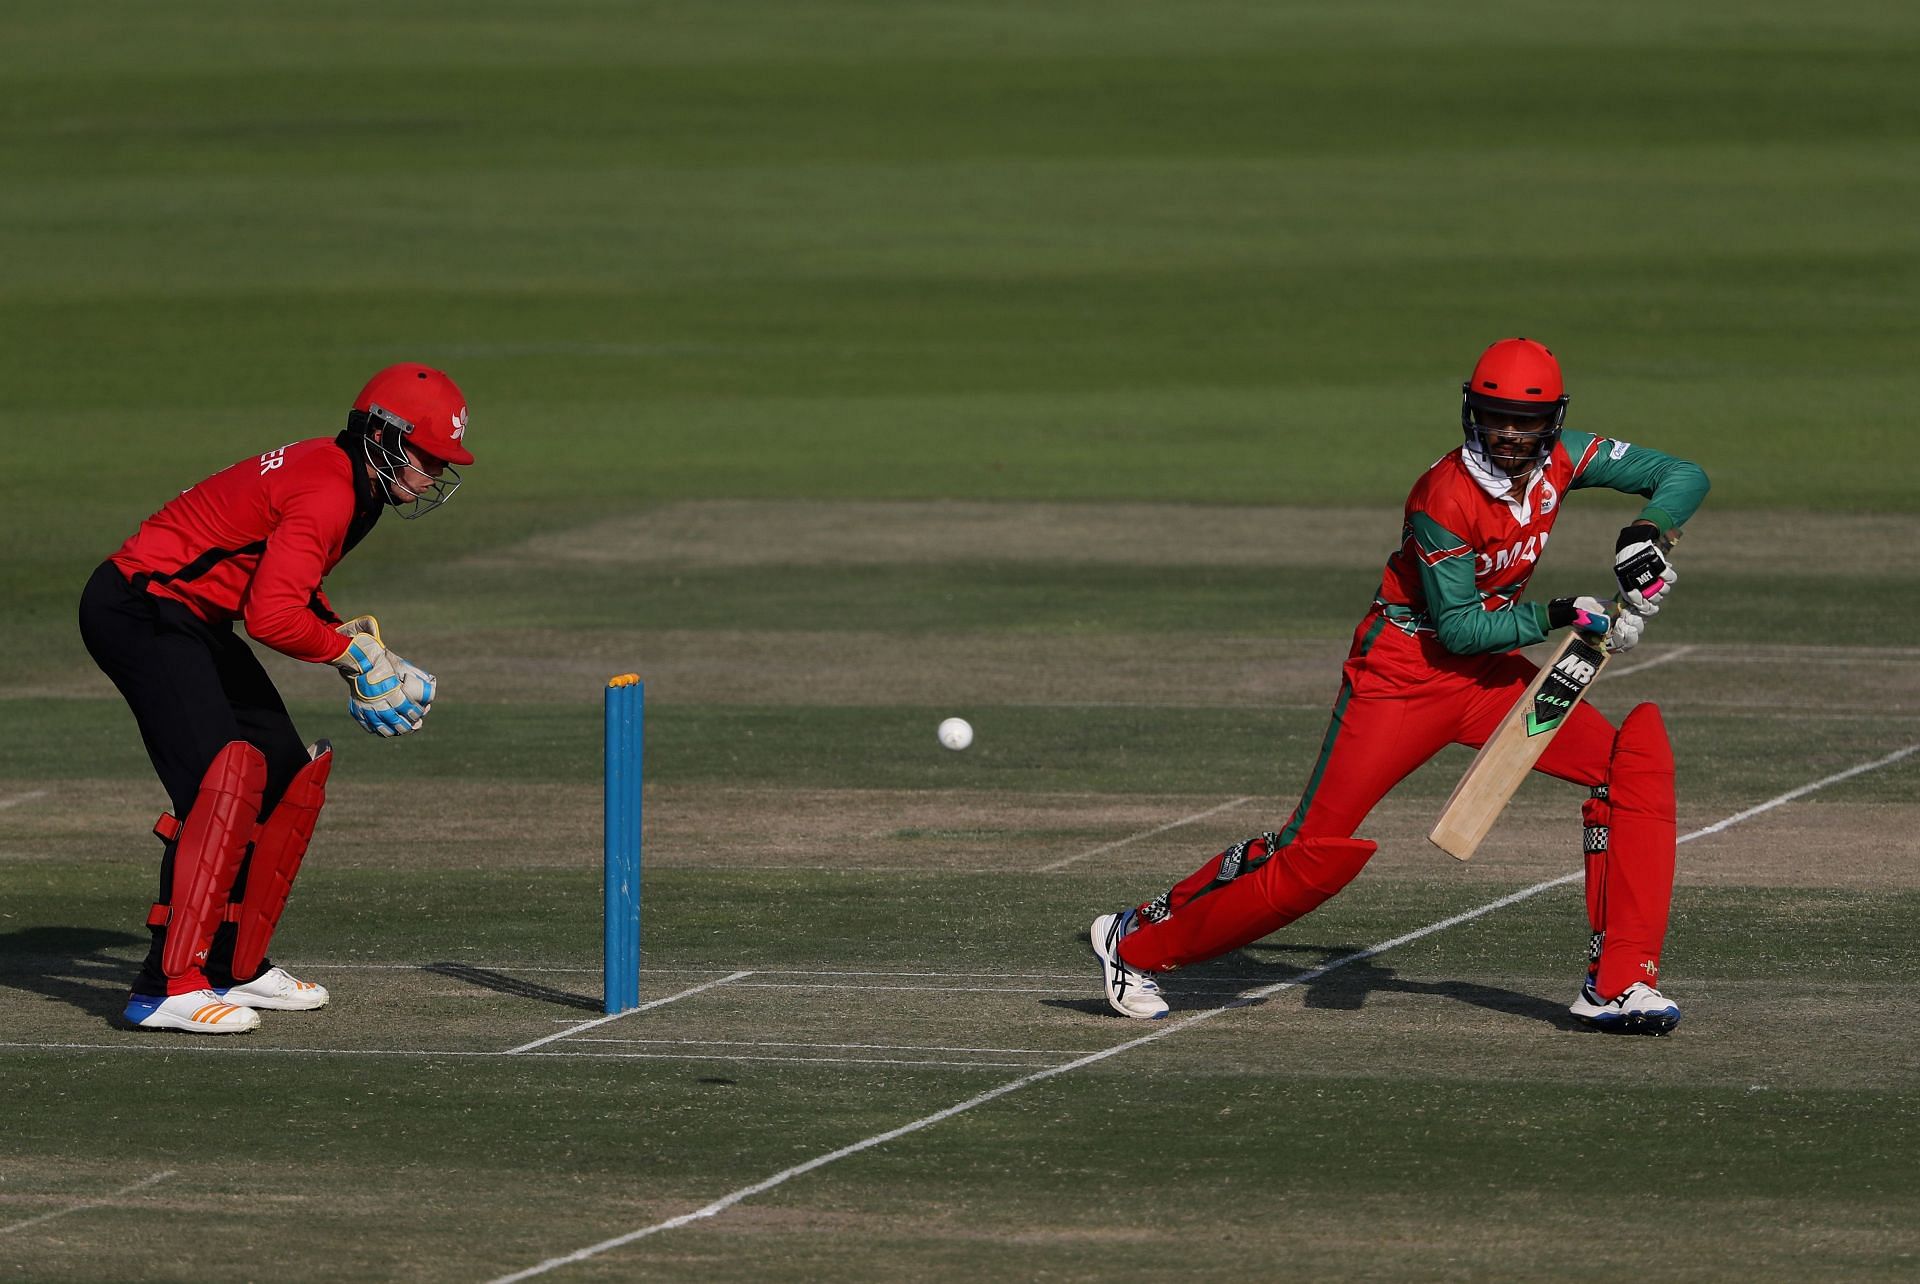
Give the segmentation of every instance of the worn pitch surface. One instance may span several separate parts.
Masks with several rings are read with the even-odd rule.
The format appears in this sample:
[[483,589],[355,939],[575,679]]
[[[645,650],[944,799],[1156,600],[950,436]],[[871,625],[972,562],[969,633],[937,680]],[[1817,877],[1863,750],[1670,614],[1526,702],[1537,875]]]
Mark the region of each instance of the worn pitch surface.
[[[323,1013],[269,1015],[260,1033],[225,1043],[127,1031],[115,1024],[153,856],[140,832],[159,802],[113,702],[80,667],[55,676],[63,695],[6,704],[20,737],[0,770],[0,856],[14,890],[0,947],[0,1057],[17,1087],[0,1217],[5,1252],[35,1278],[201,1275],[211,1227],[247,1273],[487,1279],[671,1221],[788,1170],[1050,1069],[1074,1068],[779,1184],[706,1218],[553,1269],[562,1279],[1084,1274],[1115,1251],[1149,1271],[1229,1274],[1252,1255],[1299,1279],[1355,1271],[1415,1279],[1539,1270],[1572,1276],[1640,1253],[1587,1238],[1595,1222],[1685,1221],[1661,1266],[1669,1277],[1896,1278],[1911,1260],[1912,1023],[1900,1015],[1917,962],[1902,923],[1920,906],[1910,757],[1777,806],[1684,845],[1667,975],[1688,1016],[1668,1040],[1606,1039],[1566,1017],[1586,934],[1574,883],[1316,975],[1315,969],[1578,868],[1577,790],[1531,781],[1474,863],[1454,864],[1421,837],[1467,754],[1454,750],[1410,780],[1364,827],[1383,850],[1356,886],[1295,929],[1169,981],[1176,1019],[1263,997],[1114,1056],[1074,1064],[1158,1030],[1107,1015],[1083,936],[1093,913],[1150,894],[1214,849],[1282,820],[1323,729],[1339,642],[1162,634],[924,637],[886,632],[880,606],[844,634],[665,630],[630,636],[662,673],[650,714],[645,1012],[598,1024],[595,684],[481,632],[440,667],[450,696],[425,737],[393,747],[346,740],[335,799],[282,936],[281,957],[337,994]],[[1668,621],[1596,691],[1604,712],[1656,698],[1676,731],[1686,834],[1920,741],[1911,703],[1920,657],[1896,648],[1770,644],[1692,630],[1681,598]],[[975,719],[977,748],[956,756],[934,744],[936,717],[957,710]],[[335,719],[310,673],[286,672],[308,727]],[[1127,525],[1178,540],[1188,511],[1140,506]],[[975,685],[980,704],[939,700],[946,665]],[[592,577],[552,541],[544,574]],[[835,559],[807,546],[789,564],[818,571]],[[1838,549],[1847,523],[1802,525]]]

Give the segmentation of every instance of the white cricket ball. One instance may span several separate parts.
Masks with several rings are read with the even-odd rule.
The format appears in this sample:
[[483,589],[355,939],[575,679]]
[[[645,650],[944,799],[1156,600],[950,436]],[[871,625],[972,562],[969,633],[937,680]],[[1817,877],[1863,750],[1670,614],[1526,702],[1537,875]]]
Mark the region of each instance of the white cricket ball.
[[973,729],[967,721],[958,717],[950,717],[940,722],[937,733],[939,742],[948,749],[957,751],[966,749],[973,741]]

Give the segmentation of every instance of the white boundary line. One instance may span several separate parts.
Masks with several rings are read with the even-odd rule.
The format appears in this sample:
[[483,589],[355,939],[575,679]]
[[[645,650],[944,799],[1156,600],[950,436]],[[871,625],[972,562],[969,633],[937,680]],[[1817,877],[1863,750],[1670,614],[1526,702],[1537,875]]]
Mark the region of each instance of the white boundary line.
[[[1215,1017],[1309,983],[1333,971],[1494,912],[1551,889],[1584,879],[1584,869],[1529,886],[1509,895],[1356,952],[1332,960],[1289,979],[1256,989],[1227,1003],[1174,1020],[1158,1030],[1075,1060],[1035,1071],[929,1115],[798,1164],[684,1214],[631,1231],[496,1279],[490,1284],[511,1284],[590,1258],[650,1236],[715,1216],[743,1201],[824,1166],[929,1127],[1024,1088],[1163,1039]],[[1874,760],[1804,785],[1714,824],[1679,837],[1681,844],[1718,832],[1829,785],[1884,767],[1920,752],[1919,742]]]
[[1203,819],[1254,800],[1258,796],[1244,796],[1154,828],[1036,867],[1035,872],[1053,872],[1079,861]]
[[665,997],[642,1004],[635,1008],[583,1022],[563,1030],[508,1050],[503,1055],[521,1054],[585,1030],[595,1028],[637,1013],[647,1011],[752,975],[751,970],[733,972],[733,973]]
[[39,789],[9,798],[0,799],[0,810],[5,810],[24,803],[47,796],[50,791],[46,789]]
[[166,1170],[151,1175],[98,1199],[89,1200],[0,1227],[0,1234],[5,1234],[55,1219],[69,1214],[112,1204],[140,1190],[154,1185],[175,1175],[175,1170]]

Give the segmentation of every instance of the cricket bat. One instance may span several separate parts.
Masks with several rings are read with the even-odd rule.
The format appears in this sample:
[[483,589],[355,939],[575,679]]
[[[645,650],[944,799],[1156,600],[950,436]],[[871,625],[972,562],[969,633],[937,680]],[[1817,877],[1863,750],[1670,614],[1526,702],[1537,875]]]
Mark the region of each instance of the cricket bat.
[[[1465,861],[1473,855],[1519,786],[1604,668],[1611,651],[1602,643],[1571,629],[1477,754],[1452,793],[1428,840],[1457,859]],[[1672,538],[1660,540],[1664,550],[1671,550]]]

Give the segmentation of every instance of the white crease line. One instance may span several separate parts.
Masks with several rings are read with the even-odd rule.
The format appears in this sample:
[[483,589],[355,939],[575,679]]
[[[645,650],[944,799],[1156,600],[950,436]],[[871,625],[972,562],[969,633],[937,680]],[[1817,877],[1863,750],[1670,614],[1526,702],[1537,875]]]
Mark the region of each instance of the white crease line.
[[[522,1053],[485,1049],[421,1049],[281,1047],[227,1043],[163,1043],[144,1041],[120,1043],[36,1042],[0,1042],[0,1049],[47,1051],[95,1051],[166,1054],[189,1053],[232,1056],[273,1055],[331,1057],[384,1057],[429,1060],[461,1059],[482,1060],[500,1059],[531,1060],[767,1061],[805,1064],[1031,1068],[1032,1062],[1015,1063],[913,1059],[806,1057],[650,1052],[548,1050]],[[1065,1051],[1050,1055],[1076,1055]]]
[[932,985],[922,986],[911,985],[895,986],[800,982],[742,982],[736,989],[760,988],[782,990],[838,990],[862,993],[887,992],[920,992],[986,994],[1029,994],[1080,993],[1086,988],[1083,977],[1080,984],[1072,986],[1020,987]]
[[1699,649],[1694,645],[1683,645],[1629,667],[1617,669],[1609,668],[1603,671],[1602,677],[1619,678],[1637,674],[1687,656]]
[[1094,1050],[1078,1049],[1035,1049],[978,1047],[934,1045],[886,1045],[847,1043],[824,1043],[808,1042],[640,1038],[636,1039],[589,1037],[575,1041],[581,1043],[639,1044],[699,1047],[739,1046],[746,1047],[812,1048],[834,1050],[955,1052],[990,1054],[1026,1054],[1068,1056],[1084,1054]]
[[[336,971],[351,970],[406,970],[427,971],[441,963],[454,963],[454,960],[438,960],[433,963],[408,962],[404,963],[381,963],[335,962],[321,960],[304,959],[297,961],[302,968]],[[508,963],[484,964],[460,962],[456,965],[510,974],[519,973],[544,973],[597,974],[603,972],[600,965],[570,967],[530,966]],[[684,973],[720,973],[729,970],[725,968],[655,968],[643,966],[643,971],[651,973],[667,972]]]
[[1920,751],[1920,742],[1905,747],[1876,760],[1834,774],[1795,789],[1687,835],[1678,840],[1682,842],[1720,832],[1746,820],[1832,784],[1838,783],[1897,762]]
[[[766,977],[870,977],[890,979],[968,979],[976,981],[1021,980],[1067,980],[1080,984],[1084,982],[1084,972],[1066,973],[997,973],[974,971],[879,970],[855,969],[850,970],[758,967],[750,970],[751,975]],[[304,971],[341,970],[348,968],[391,970],[427,970],[420,964],[340,965],[299,960],[296,965]],[[599,973],[600,968],[517,968],[507,964],[495,965],[471,965],[509,975],[522,972],[554,972]],[[724,968],[678,968],[656,967],[645,969],[649,975],[692,975],[725,973],[736,969]],[[1263,982],[1268,978],[1257,976],[1218,976],[1209,979],[1219,982]],[[751,983],[762,988],[777,988],[780,983],[768,981]],[[572,1022],[578,1018],[554,1018],[560,1022]],[[792,982],[796,988],[804,988],[804,983]]]
[[583,1058],[691,1061],[752,1062],[771,1062],[795,1064],[927,1066],[953,1067],[1031,1068],[1032,1062],[1006,1063],[1002,1062],[919,1059],[836,1057],[813,1057],[737,1054],[706,1054],[655,1052],[582,1053],[554,1052],[534,1054],[538,1056],[563,1058],[574,1056]]
[[[754,975],[925,978],[968,977],[979,979],[1083,979],[1084,973],[998,973],[974,971],[897,971],[866,969],[828,969],[757,967],[752,970]],[[302,959],[296,965],[307,970],[427,970],[432,966],[415,963],[375,964],[338,964]],[[468,966],[509,975],[520,973],[600,973],[600,967],[521,967],[510,964],[463,964]],[[737,969],[727,967],[662,967],[645,967],[648,975],[693,975],[726,973]]]
[[612,1014],[584,1022],[509,1050],[504,1055],[520,1054],[567,1037],[578,1032],[598,1027],[623,1018],[656,1008],[751,975],[752,971],[737,971],[726,976],[709,981],[672,995],[648,1002],[626,1011]]
[[138,1191],[156,1184],[175,1175],[175,1170],[165,1170],[151,1175],[99,1199],[90,1200],[23,1220],[6,1226],[0,1226],[0,1234],[4,1234],[42,1223],[73,1213],[110,1205]]
[[45,789],[38,789],[6,799],[0,799],[0,810],[5,810],[24,803],[47,796],[49,791]]
[[[1207,1020],[1311,982],[1334,971],[1512,905],[1543,892],[1584,879],[1584,869],[1540,883],[1360,951],[1338,958],[1283,981],[1259,988],[1222,1005],[1170,1021],[1164,1028],[1063,1064],[1038,1070],[927,1116],[798,1164],[692,1211],[594,1244],[494,1280],[490,1284],[510,1284],[588,1259],[656,1234],[716,1215],[745,1200],[819,1168],[934,1125],[1019,1090],[1163,1039]],[[1807,784],[1717,823],[1677,838],[1681,844],[1714,833],[1823,787],[1897,762],[1920,750],[1918,742],[1876,760]]]
[[1053,872],[1076,862],[1203,819],[1254,800],[1256,796],[1244,796],[1146,831],[1132,835],[1074,855],[1037,867],[1035,872]]

